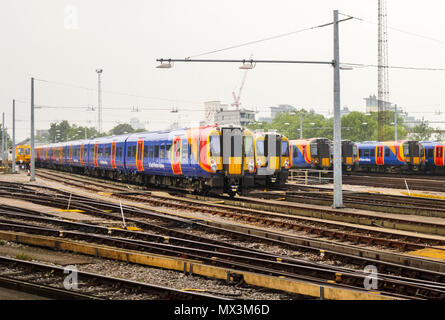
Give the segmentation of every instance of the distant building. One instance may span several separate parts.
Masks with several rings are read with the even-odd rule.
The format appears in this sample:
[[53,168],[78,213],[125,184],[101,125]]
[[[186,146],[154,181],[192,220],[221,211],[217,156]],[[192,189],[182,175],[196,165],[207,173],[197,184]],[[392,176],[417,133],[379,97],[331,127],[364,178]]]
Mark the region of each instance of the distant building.
[[[378,100],[375,94],[374,95],[370,95],[368,98],[364,98],[364,99],[366,102],[366,113],[373,112],[378,112],[378,102],[381,100]],[[382,104],[382,106],[385,110],[390,111],[394,111],[394,106],[389,102],[383,101]]]
[[[421,124],[421,120],[419,120],[412,116],[409,116],[407,112],[404,112],[402,108],[397,107],[397,113],[399,117],[403,119],[405,125],[408,127],[412,128],[419,124]],[[372,112],[378,112],[378,100],[375,94],[371,95],[367,98],[363,98],[366,102],[366,111],[367,113]],[[390,111],[395,112],[396,106],[398,106],[389,102],[385,102],[382,104],[385,109],[386,107],[386,111]],[[390,122],[394,122],[392,118]]]
[[245,126],[255,121],[255,111],[242,108],[238,110],[222,110],[214,114],[214,122],[221,125],[227,125],[229,124]]
[[346,116],[351,113],[351,112],[348,107],[343,107],[340,111],[340,113],[341,117]]
[[142,122],[137,118],[131,118],[130,120],[130,124],[133,129],[136,130],[142,129],[145,130],[145,126],[143,122]]
[[279,113],[283,113],[296,112],[297,109],[294,106],[285,104],[281,104],[281,105],[270,107],[270,117],[264,116],[258,117],[258,122],[264,122],[271,123],[274,119]]
[[204,102],[204,106],[205,114],[204,123],[207,124],[213,124],[217,121],[215,121],[215,116],[217,112],[227,111],[228,109],[228,104],[222,104],[221,101],[206,101],[208,102]]

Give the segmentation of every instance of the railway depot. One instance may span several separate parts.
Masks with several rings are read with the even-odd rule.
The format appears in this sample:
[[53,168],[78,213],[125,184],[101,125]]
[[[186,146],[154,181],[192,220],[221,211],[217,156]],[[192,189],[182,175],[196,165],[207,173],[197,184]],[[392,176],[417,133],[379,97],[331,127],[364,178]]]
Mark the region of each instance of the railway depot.
[[[303,316],[306,307],[310,317],[335,316],[390,315],[390,311],[426,310],[425,303],[442,305],[445,295],[445,123],[442,119],[443,56],[444,6],[439,0],[415,6],[404,1],[372,0],[364,3],[347,0],[280,1],[234,1],[170,0],[160,3],[137,0],[131,5],[115,2],[36,3],[19,0],[1,4],[0,30],[6,30],[1,65],[0,113],[0,303],[12,312],[48,315],[92,316],[83,306],[91,306],[104,319],[124,311],[125,316],[161,319],[284,319]],[[62,313],[54,312],[57,303],[65,303]],[[232,89],[233,77],[242,81]]]

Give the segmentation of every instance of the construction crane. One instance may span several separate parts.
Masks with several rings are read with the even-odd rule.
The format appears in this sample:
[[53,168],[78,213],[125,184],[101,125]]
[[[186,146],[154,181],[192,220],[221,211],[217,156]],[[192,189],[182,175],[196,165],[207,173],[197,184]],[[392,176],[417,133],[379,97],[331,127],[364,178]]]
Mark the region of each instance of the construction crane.
[[[235,94],[235,92],[232,92],[232,94],[234,101],[231,105],[236,107],[236,110],[239,110],[240,103],[240,99],[243,88],[246,80],[247,74],[249,69],[246,69],[238,92],[238,95]],[[249,60],[252,60],[253,55],[251,53]]]
[[384,126],[387,122],[388,115],[387,114],[387,106],[390,106],[389,99],[389,86],[388,63],[388,49],[387,26],[387,9],[386,0],[378,0],[378,141],[384,141]]

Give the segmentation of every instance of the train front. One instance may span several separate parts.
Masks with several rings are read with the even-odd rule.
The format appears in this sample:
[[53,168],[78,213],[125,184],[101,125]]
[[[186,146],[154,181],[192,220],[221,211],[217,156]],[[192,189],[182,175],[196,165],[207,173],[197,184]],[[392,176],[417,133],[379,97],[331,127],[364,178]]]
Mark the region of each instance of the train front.
[[230,194],[228,195],[233,196],[237,193],[241,193],[243,189],[247,188],[253,184],[253,179],[249,179],[245,174],[244,166],[246,161],[251,171],[253,168],[253,157],[252,148],[248,146],[253,144],[253,139],[251,139],[251,135],[244,135],[244,131],[245,129],[239,126],[233,126],[222,126],[218,127],[219,133],[220,131],[222,156],[222,173],[224,177],[224,192]]
[[348,172],[352,171],[354,169],[357,162],[358,152],[357,144],[349,140],[342,140],[342,145],[341,149],[342,153],[342,164],[343,170],[347,171]]
[[311,166],[318,169],[329,169],[332,163],[331,156],[330,140],[326,138],[313,138],[309,143],[309,150]]
[[408,140],[402,142],[402,146],[401,151],[403,155],[403,158],[406,164],[410,170],[415,171],[419,171],[422,164],[423,148],[420,142],[418,141]]
[[254,133],[255,143],[255,162],[256,166],[255,175],[255,184],[261,186],[267,186],[285,183],[290,165],[289,154],[289,143],[287,139],[280,134],[273,132],[264,132],[260,131]]

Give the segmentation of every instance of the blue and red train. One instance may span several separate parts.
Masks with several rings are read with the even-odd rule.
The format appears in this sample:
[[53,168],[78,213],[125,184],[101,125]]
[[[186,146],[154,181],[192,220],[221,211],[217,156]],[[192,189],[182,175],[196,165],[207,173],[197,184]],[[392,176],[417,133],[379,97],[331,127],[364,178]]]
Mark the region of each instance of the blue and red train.
[[[68,171],[99,177],[125,181],[145,185],[163,186],[202,193],[227,193],[232,196],[254,186],[260,175],[264,175],[255,158],[256,146],[252,132],[241,127],[213,125],[209,126],[174,130],[137,133],[132,134],[66,142],[36,147],[36,166]],[[283,156],[278,152],[268,152],[265,162],[269,168],[272,164],[276,167],[266,173],[271,177],[261,177],[263,181],[279,184],[285,183],[289,166],[288,151],[284,150]],[[281,136],[275,140],[278,144],[276,150],[281,151]],[[282,159],[282,167],[278,164]],[[287,147],[287,142],[283,141]]]

